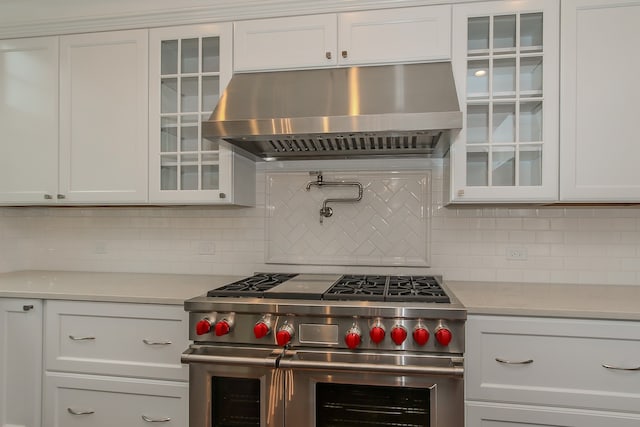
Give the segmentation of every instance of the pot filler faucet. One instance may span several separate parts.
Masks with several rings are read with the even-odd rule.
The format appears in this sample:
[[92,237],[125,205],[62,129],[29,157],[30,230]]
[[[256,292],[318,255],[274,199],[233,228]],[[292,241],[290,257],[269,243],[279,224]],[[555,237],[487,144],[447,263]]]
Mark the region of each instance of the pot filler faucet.
[[350,186],[357,187],[358,191],[357,197],[351,198],[326,198],[323,202],[322,206],[319,212],[320,216],[319,220],[322,225],[324,217],[331,217],[333,213],[333,209],[327,205],[328,203],[345,202],[358,202],[362,200],[363,192],[363,187],[361,183],[357,182],[335,181],[324,181],[323,176],[321,171],[310,171],[308,175],[316,176],[316,181],[309,181],[306,186],[306,190],[309,192],[312,186],[316,186],[320,187],[325,186],[333,186],[348,187]]

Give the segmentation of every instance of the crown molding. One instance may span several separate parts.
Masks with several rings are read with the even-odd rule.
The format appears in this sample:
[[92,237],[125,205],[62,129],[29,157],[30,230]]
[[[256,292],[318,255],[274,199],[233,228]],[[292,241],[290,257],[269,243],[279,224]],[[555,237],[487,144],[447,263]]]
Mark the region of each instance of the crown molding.
[[[372,9],[379,9],[431,5],[460,3],[465,0],[329,0],[320,2],[316,0],[217,0],[215,5],[165,8],[122,13],[114,11],[108,13],[103,10],[92,10],[90,5],[80,12],[83,16],[63,17],[52,19],[39,19],[3,22],[3,19],[11,20],[11,14],[4,13],[2,3],[0,3],[0,38],[8,38],[55,35],[116,30],[159,27],[274,17],[343,12]],[[25,7],[34,7],[33,3],[25,2]],[[105,3],[101,1],[101,7],[104,8]]]

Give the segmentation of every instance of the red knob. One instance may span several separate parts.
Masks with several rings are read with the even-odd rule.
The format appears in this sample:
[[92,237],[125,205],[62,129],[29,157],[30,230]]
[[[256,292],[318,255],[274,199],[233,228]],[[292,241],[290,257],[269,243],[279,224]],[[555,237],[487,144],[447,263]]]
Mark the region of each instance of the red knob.
[[446,346],[451,342],[452,338],[452,334],[450,330],[446,328],[440,328],[435,332],[435,337],[439,344],[443,346]]
[[254,327],[253,332],[254,330],[254,334],[257,339],[263,338],[269,334],[271,330],[269,326],[264,322],[258,322]]
[[196,323],[196,331],[197,335],[203,335],[209,332],[211,328],[211,324],[209,320],[207,319],[203,319]]
[[385,336],[385,331],[382,327],[378,326],[373,326],[370,331],[370,335],[371,341],[375,343],[376,344],[382,342]]
[[407,336],[407,332],[405,328],[401,326],[398,325],[393,328],[391,332],[391,338],[393,342],[397,345],[400,345],[406,340]]
[[416,343],[417,344],[421,346],[425,345],[428,341],[430,336],[429,332],[426,328],[422,327],[418,327],[414,329],[413,334],[413,338]]
[[215,332],[216,336],[221,336],[225,335],[229,333],[231,329],[230,325],[227,320],[222,320],[218,322],[217,322],[215,326]]
[[361,336],[360,333],[354,332],[350,332],[345,335],[345,342],[348,348],[353,349],[357,348],[360,344],[361,340]]
[[282,347],[286,346],[290,341],[292,337],[291,333],[287,330],[281,330],[277,332],[276,337],[277,344]]

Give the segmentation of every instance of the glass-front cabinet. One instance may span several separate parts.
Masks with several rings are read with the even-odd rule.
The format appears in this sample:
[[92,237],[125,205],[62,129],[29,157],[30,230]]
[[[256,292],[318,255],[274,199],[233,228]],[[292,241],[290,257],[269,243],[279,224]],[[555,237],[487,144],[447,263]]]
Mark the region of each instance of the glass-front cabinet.
[[[209,118],[232,74],[232,23],[225,23],[154,29],[150,31],[150,162],[149,196],[150,202],[177,203],[220,203],[253,204],[252,190],[255,186],[255,169],[251,161],[237,155],[225,143],[202,138],[201,123]],[[246,191],[247,199],[233,190],[244,186],[251,186]]]
[[460,104],[464,117],[463,129],[452,136],[450,201],[455,203],[480,202],[510,203],[555,201],[558,196],[558,112],[559,4],[552,0],[538,1],[494,2],[454,5],[453,24],[453,64]]

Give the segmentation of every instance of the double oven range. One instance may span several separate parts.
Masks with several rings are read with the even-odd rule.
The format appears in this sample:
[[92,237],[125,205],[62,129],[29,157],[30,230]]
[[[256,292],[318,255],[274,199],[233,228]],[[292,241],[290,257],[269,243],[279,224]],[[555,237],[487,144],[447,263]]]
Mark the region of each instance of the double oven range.
[[286,427],[373,426],[464,427],[463,379],[464,327],[467,312],[438,276],[395,276],[262,273],[212,290],[206,295],[185,301],[185,308],[190,314],[190,338],[194,343],[183,353],[182,361],[190,366],[190,427],[229,427],[233,426]]

